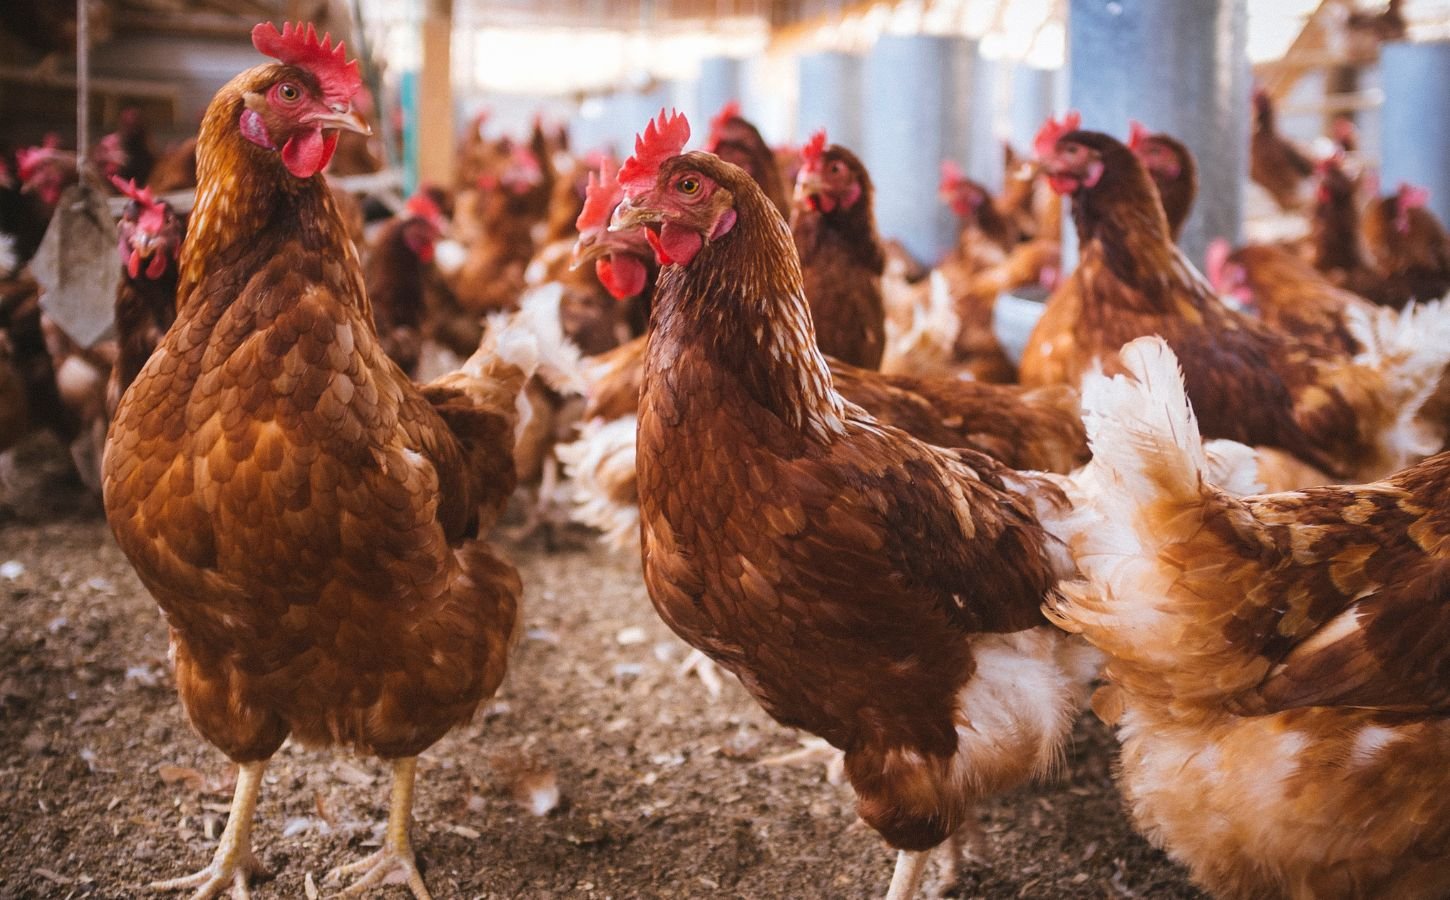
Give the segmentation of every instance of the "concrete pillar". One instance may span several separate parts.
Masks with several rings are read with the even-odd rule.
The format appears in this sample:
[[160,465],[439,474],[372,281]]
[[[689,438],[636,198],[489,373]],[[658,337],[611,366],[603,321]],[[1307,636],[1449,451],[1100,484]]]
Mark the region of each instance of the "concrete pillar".
[[1021,64],[1013,68],[1011,78],[1010,139],[1018,154],[1031,154],[1033,141],[1037,132],[1048,117],[1058,111],[1057,94],[1059,70],[1044,69]]
[[966,81],[963,88],[967,109],[965,170],[970,177],[996,192],[1003,185],[1000,144],[996,126],[996,93],[999,80],[1006,75],[1006,63],[983,58],[980,54],[978,41],[972,40],[969,44]]
[[1191,260],[1200,261],[1210,239],[1221,236],[1237,242],[1241,234],[1244,185],[1247,171],[1250,81],[1246,50],[1247,28],[1246,0],[1070,0],[1068,23],[1069,106],[1082,112],[1083,127],[1126,137],[1129,118],[1137,118],[1152,130],[1168,132],[1183,141],[1197,156],[1200,182],[1198,198],[1180,243]]
[[876,185],[878,227],[884,237],[898,239],[920,260],[934,264],[951,245],[955,235],[954,216],[936,198],[940,162],[948,157],[965,163],[967,155],[967,92],[972,43],[962,38],[930,35],[882,36],[865,60],[862,108],[871,110],[864,120],[863,157]]
[[1382,193],[1393,192],[1401,181],[1430,189],[1429,209],[1443,222],[1450,222],[1450,92],[1445,88],[1450,82],[1450,40],[1424,43],[1393,43],[1383,47],[1381,61],[1385,98],[1382,114]]
[[708,118],[716,113],[726,102],[743,100],[744,88],[744,62],[737,58],[716,56],[701,60],[698,90],[698,108],[704,117],[699,126],[701,138],[705,135]]
[[818,52],[802,55],[798,60],[799,105],[795,134],[795,141],[802,142],[821,127],[826,128],[831,141],[860,152],[862,145],[862,81],[863,59],[857,55],[835,52]]

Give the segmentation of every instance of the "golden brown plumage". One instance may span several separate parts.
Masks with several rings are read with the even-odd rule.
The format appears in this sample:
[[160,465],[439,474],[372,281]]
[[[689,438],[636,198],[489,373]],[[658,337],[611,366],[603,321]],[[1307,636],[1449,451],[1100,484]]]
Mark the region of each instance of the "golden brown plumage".
[[803,272],[806,295],[820,352],[868,370],[880,368],[886,340],[885,314],[880,285],[886,260],[876,231],[873,207],[875,191],[864,165],[853,153],[837,144],[821,148],[800,167],[789,221]]
[[1169,239],[1166,218],[1142,163],[1120,142],[1100,133],[1071,131],[1047,141],[1051,175],[1064,192],[1071,192],[1081,248],[1080,266],[1053,296],[1028,341],[1021,368],[1023,384],[1076,383],[1096,358],[1112,370],[1117,349],[1133,337],[1161,334],[1184,363],[1189,391],[1205,435],[1282,448],[1325,472],[1373,477],[1404,464],[1413,450],[1396,435],[1405,407],[1420,388],[1417,379],[1439,371],[1440,363],[1404,382],[1394,372],[1356,363],[1344,353],[1292,338],[1227,307]]
[[1450,238],[1434,214],[1425,207],[1425,193],[1407,185],[1401,185],[1393,195],[1373,200],[1366,209],[1362,218],[1362,234],[1377,274],[1387,283],[1390,296],[1426,301],[1443,298],[1450,289]]
[[1444,897],[1450,888],[1450,783],[1443,761],[1450,752],[1450,684],[1446,675],[1450,590],[1450,456],[1440,454],[1377,483],[1235,499],[1205,481],[1202,453],[1171,352],[1146,338],[1123,351],[1134,380],[1087,384],[1084,393],[1099,483],[1107,484],[1063,531],[1087,581],[1066,588],[1050,615],[1106,652],[1111,689],[1095,705],[1116,721],[1123,746],[1119,780],[1133,817],[1146,836],[1189,867],[1197,883],[1220,898]]
[[[658,612],[677,633],[731,671],[773,717],[809,730],[843,750],[862,818],[903,852],[893,897],[913,893],[923,853],[967,823],[974,800],[1024,780],[1054,757],[1074,705],[1074,683],[1060,663],[1058,636],[1037,626],[1037,604],[1054,581],[1044,536],[1022,500],[1004,486],[1011,472],[979,453],[936,449],[875,421],[838,395],[814,341],[792,241],[785,223],[747,173],[706,153],[677,154],[635,154],[647,175],[620,174],[629,194],[615,215],[621,227],[652,223],[675,263],[664,268],[655,301],[640,405],[637,457],[645,581]],[[1005,717],[1000,727],[982,727],[996,714]]]
[[[418,896],[426,896],[407,837],[414,756],[471,715],[503,678],[521,590],[516,572],[477,537],[512,491],[513,399],[524,377],[519,365],[484,356],[420,392],[378,345],[358,258],[319,171],[326,160],[324,128],[355,126],[346,110],[347,72],[315,62],[267,64],[243,73],[220,90],[207,111],[198,144],[199,197],[182,257],[177,320],[122,400],[113,423],[105,460],[106,510],[118,542],[161,607],[171,628],[179,695],[196,730],[244,768],[231,820],[211,868],[167,887],[200,887],[202,897],[244,882],[254,869],[248,830],[262,766],[288,736],[310,745],[342,745],[397,761],[393,814],[383,849],[364,865],[364,883],[400,871]],[[270,56],[298,45],[271,40],[260,25],[253,39]]]
[[1261,88],[1254,93],[1254,117],[1250,149],[1250,178],[1266,190],[1282,210],[1295,210],[1303,205],[1302,189],[1305,181],[1314,173],[1314,163],[1302,150],[1278,133],[1273,99]]

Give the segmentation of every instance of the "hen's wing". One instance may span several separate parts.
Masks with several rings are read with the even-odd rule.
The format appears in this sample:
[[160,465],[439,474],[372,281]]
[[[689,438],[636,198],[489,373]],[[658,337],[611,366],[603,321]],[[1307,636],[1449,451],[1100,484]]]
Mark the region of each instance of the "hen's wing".
[[1239,702],[1246,711],[1271,712],[1298,707],[1340,705],[1436,714],[1450,712],[1450,519],[1443,502],[1450,456],[1443,455],[1380,484],[1353,488],[1325,488],[1302,493],[1250,499],[1245,504],[1278,558],[1255,593],[1261,598],[1278,598],[1279,609],[1239,621],[1275,664],[1264,681]]

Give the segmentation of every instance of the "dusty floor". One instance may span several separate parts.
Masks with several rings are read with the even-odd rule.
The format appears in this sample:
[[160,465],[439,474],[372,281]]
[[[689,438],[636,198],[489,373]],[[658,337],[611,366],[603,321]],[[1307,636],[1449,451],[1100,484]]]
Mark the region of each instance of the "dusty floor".
[[[414,837],[434,897],[630,897],[863,898],[883,895],[893,856],[875,834],[855,821],[850,787],[829,784],[822,765],[765,766],[761,760],[799,747],[798,735],[771,722],[732,681],[713,702],[700,680],[676,674],[687,650],[652,613],[634,559],[619,558],[580,532],[561,553],[545,554],[537,544],[503,545],[526,579],[526,631],[501,694],[466,728],[452,734],[422,757]],[[226,813],[234,772],[186,724],[173,690],[161,618],[110,537],[100,513],[42,444],[0,473],[12,499],[0,511],[0,897],[131,897],[149,880],[190,873],[209,860]],[[1060,782],[999,799],[981,810],[988,846],[984,862],[968,862],[951,896],[1000,898],[1199,897],[1179,869],[1132,832],[1110,780],[1113,739],[1099,723],[1083,717]],[[388,774],[376,761],[286,747],[268,769],[253,839],[260,858],[276,875],[253,890],[256,899],[311,896],[326,870],[370,852],[385,810]],[[541,817],[527,807],[534,797],[547,807],[552,784],[561,796],[556,807]],[[377,895],[408,896],[396,886]]]

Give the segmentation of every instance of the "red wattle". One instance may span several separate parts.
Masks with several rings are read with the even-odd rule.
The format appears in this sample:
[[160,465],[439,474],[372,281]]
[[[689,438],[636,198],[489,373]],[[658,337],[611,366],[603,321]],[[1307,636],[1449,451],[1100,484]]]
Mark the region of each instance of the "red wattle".
[[683,265],[689,264],[704,245],[704,239],[701,234],[688,228],[667,222],[660,229],[660,243],[666,254],[673,262]]
[[324,138],[321,129],[312,129],[289,138],[282,148],[282,159],[288,170],[294,176],[300,178],[309,178],[321,171],[330,159],[336,144],[336,133]]
[[127,271],[130,278],[134,279],[138,277],[141,259],[139,250],[133,248],[127,262]]
[[645,235],[647,242],[655,253],[657,263],[660,265],[670,265],[673,261],[665,250],[658,235],[653,230],[645,229]]
[[156,252],[152,257],[150,262],[147,267],[146,272],[147,278],[155,280],[160,277],[164,272],[167,265],[167,261],[164,253]]
[[647,277],[647,273],[642,262],[634,256],[627,254],[612,254],[596,261],[596,273],[603,285],[616,300],[623,300],[638,295],[643,291]]

